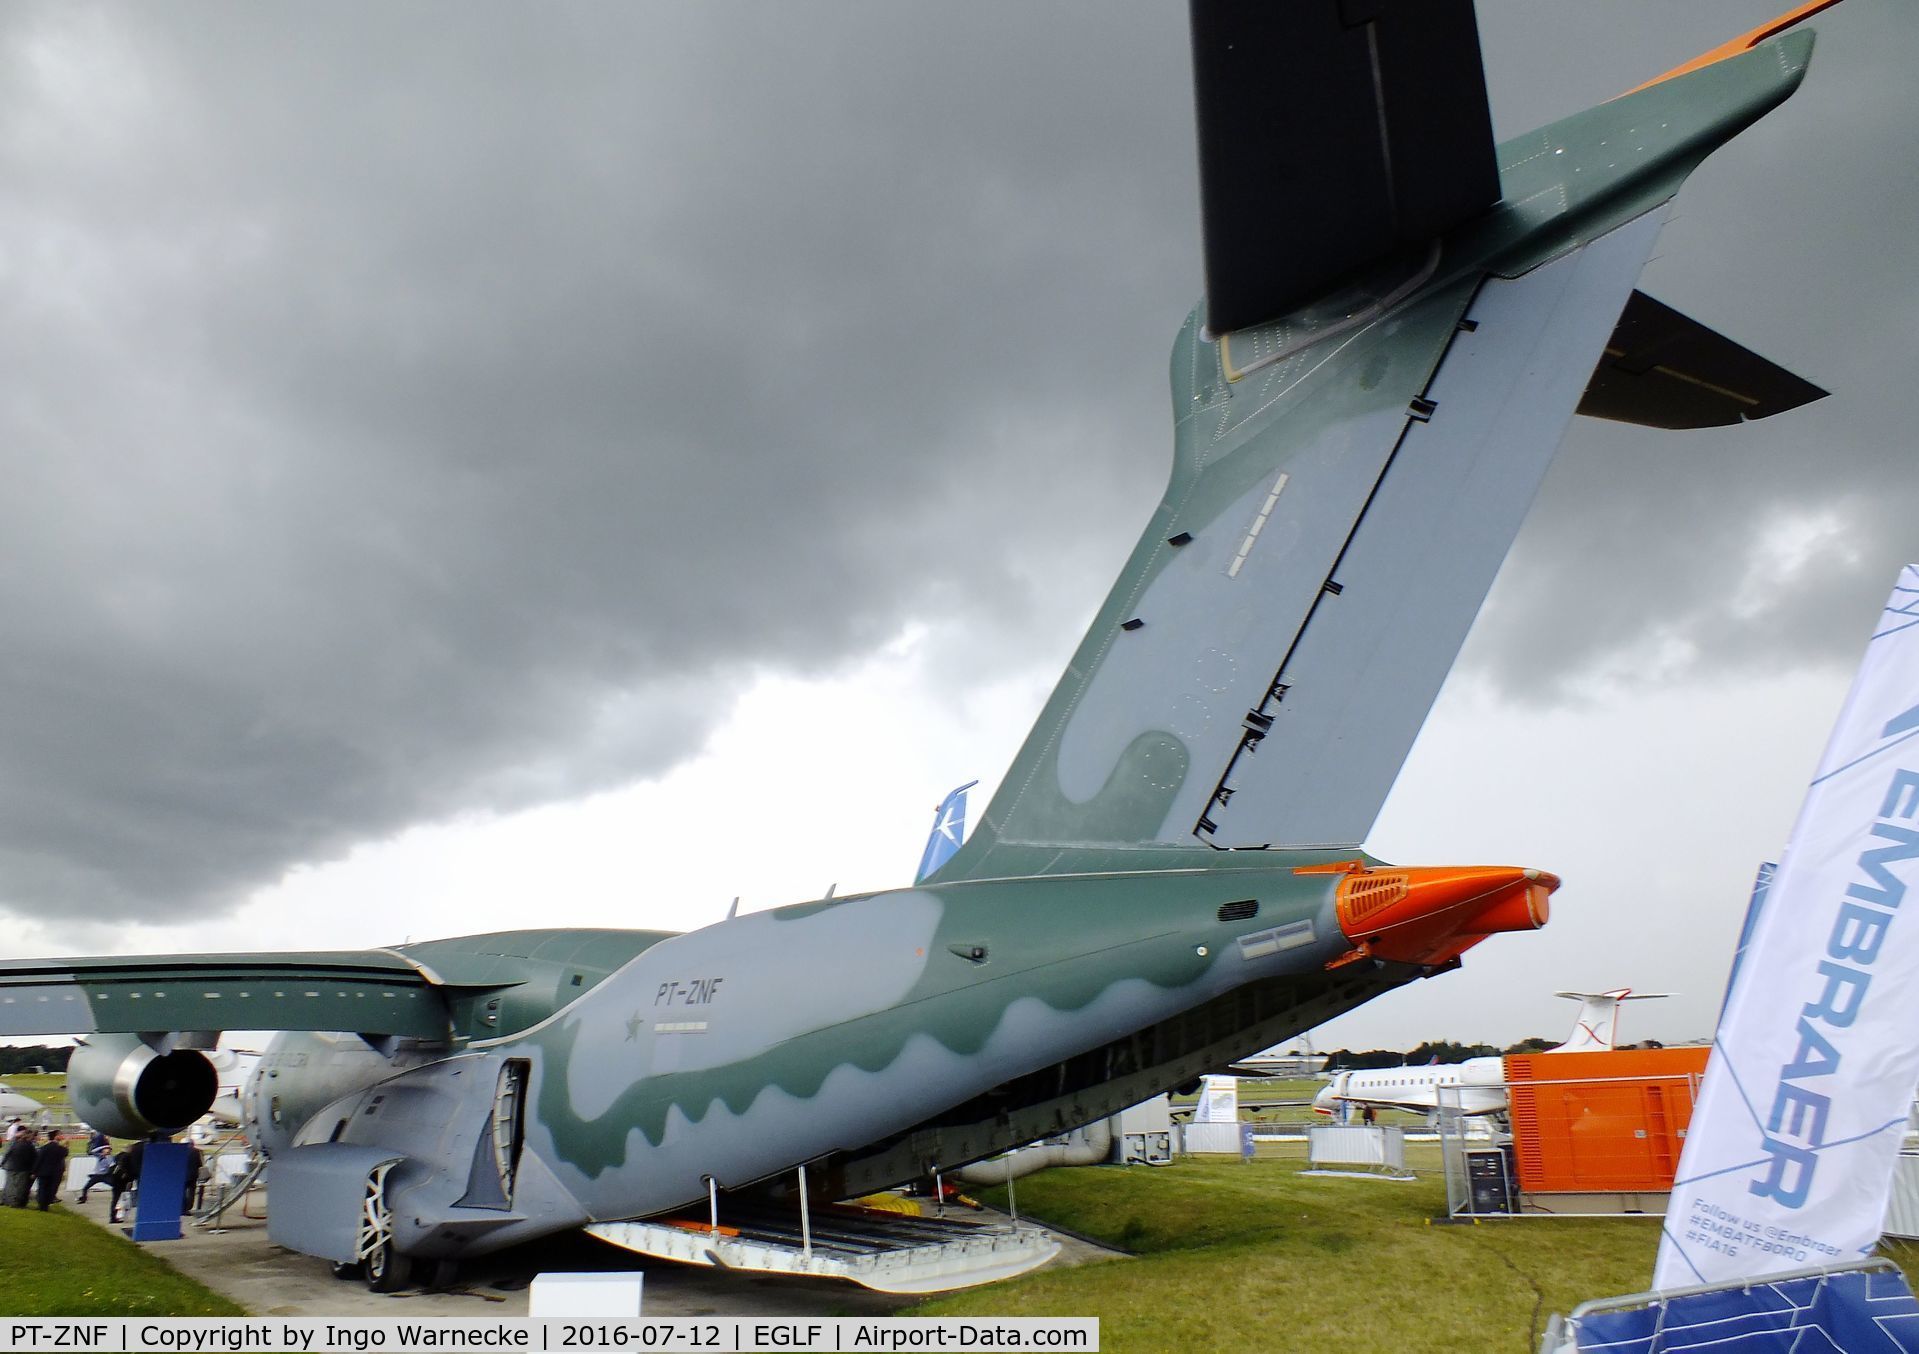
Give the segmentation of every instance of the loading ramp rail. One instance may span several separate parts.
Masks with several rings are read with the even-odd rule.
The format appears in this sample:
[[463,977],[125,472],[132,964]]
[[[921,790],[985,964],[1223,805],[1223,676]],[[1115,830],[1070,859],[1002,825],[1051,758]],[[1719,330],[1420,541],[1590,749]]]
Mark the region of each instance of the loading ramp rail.
[[693,1264],[761,1272],[840,1278],[880,1291],[909,1294],[939,1292],[1009,1278],[1035,1269],[1058,1254],[1061,1244],[1038,1227],[1016,1222],[987,1223],[908,1215],[848,1206],[815,1207],[806,1211],[769,1204],[728,1201],[721,1227],[702,1219],[668,1218],[596,1223],[584,1229],[592,1236],[636,1253]]

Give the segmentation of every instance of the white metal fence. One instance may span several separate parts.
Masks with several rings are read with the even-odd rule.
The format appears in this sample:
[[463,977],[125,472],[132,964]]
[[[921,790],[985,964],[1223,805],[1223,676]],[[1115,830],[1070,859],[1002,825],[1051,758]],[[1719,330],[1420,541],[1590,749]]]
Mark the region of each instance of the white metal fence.
[[1352,1166],[1399,1173],[1406,1172],[1404,1130],[1396,1126],[1381,1126],[1327,1124],[1312,1126],[1309,1131],[1308,1145],[1309,1166],[1315,1169],[1327,1166]]

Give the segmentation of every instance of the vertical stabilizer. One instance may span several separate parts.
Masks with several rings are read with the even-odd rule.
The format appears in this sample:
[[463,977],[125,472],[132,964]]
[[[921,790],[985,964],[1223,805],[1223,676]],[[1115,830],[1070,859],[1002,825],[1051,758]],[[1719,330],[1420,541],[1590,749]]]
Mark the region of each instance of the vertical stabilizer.
[[949,792],[934,811],[934,823],[923,851],[922,859],[915,876],[916,882],[922,881],[939,869],[959,848],[964,837],[967,792],[978,783],[975,779]]
[[1581,1005],[1571,1033],[1565,1043],[1544,1051],[1549,1053],[1608,1051],[1617,1047],[1619,1006],[1624,1001],[1662,998],[1669,994],[1657,993],[1634,994],[1630,989],[1617,989],[1602,993],[1558,992],[1553,995],[1580,1001]]
[[[1667,202],[1702,159],[1793,93],[1810,57],[1811,33],[1790,33],[1498,146],[1500,200],[1400,249],[1287,282],[1278,301],[1312,293],[1285,313],[1227,330],[1199,306],[1175,342],[1172,364],[1175,446],[1170,482],[1112,590],[969,839],[929,882],[1123,867],[1113,851],[1135,852],[1123,868],[1192,867],[1194,848],[1351,850],[1364,840],[1497,572],[1638,280]],[[1266,150],[1220,134],[1203,119],[1201,155],[1215,181],[1255,172]],[[1225,195],[1259,229],[1326,211],[1305,189],[1281,210]],[[1236,56],[1212,77],[1257,82]],[[1362,81],[1368,92],[1394,75],[1384,64]],[[1207,221],[1211,259],[1221,206]]]

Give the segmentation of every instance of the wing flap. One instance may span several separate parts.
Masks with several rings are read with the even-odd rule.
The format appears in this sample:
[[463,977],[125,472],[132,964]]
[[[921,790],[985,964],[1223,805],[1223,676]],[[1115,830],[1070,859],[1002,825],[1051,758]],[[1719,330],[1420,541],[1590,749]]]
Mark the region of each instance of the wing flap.
[[189,955],[13,961],[0,963],[0,1035],[19,1035],[243,1029],[322,1030],[433,1039],[446,1037],[449,1029],[448,992],[401,956],[382,951],[342,951],[253,955]]
[[1576,411],[1589,416],[1664,429],[1728,426],[1794,409],[1825,397],[1828,392],[1637,289],[1631,294]]
[[1443,234],[1499,200],[1500,183],[1471,0],[1297,0],[1284,4],[1247,4],[1240,0],[1192,0],[1191,9],[1209,329],[1217,333],[1243,329],[1283,314],[1387,255]]

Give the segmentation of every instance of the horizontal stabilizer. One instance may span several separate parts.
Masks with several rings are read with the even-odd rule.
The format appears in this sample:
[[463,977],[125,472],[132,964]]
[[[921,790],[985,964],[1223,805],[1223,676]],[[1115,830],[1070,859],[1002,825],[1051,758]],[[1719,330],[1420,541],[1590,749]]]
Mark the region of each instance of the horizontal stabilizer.
[[1436,238],[1499,200],[1500,186],[1472,0],[1292,0],[1283,4],[1252,4],[1237,0],[1192,0],[1191,9],[1209,329],[1220,334],[1274,319],[1387,255]]
[[1584,415],[1664,429],[1728,426],[1790,410],[1824,397],[1829,393],[1642,292],[1633,291],[1576,411]]
[[1806,0],[1793,9],[1729,41],[1709,50],[1629,92],[1634,93],[1746,53],[1761,43],[1781,34],[1819,13],[1838,4],[1841,0]]

